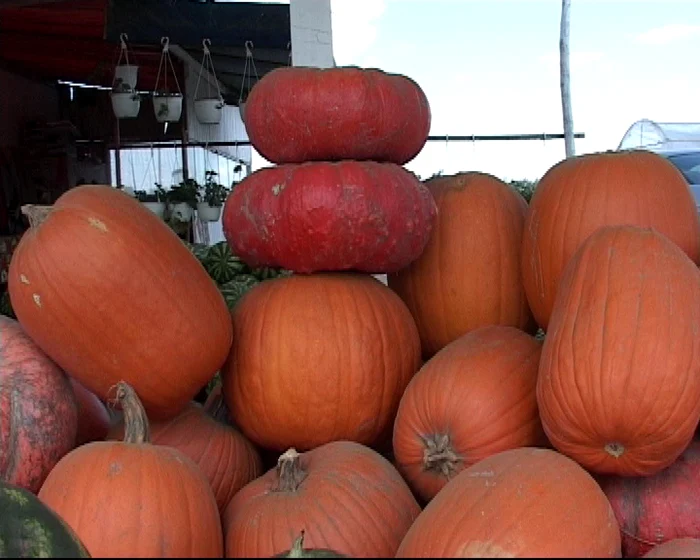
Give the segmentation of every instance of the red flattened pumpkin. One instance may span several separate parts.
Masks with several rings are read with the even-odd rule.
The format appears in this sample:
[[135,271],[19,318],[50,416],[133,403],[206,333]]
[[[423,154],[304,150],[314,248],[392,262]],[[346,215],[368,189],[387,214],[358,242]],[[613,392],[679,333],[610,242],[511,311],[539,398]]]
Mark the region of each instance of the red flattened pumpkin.
[[607,558],[620,557],[620,531],[610,504],[595,480],[574,461],[552,450],[531,448],[519,448],[502,452],[485,459],[463,471],[448,483],[426,507],[407,533],[397,552],[396,558],[475,558],[480,557],[503,558],[570,558],[574,557]]
[[390,442],[393,423],[401,395],[420,365],[420,343],[413,319],[401,300],[383,284],[369,275],[343,273],[285,277],[262,282],[247,292],[233,311],[234,341],[230,357],[222,370],[223,392],[233,420],[252,441],[262,447],[280,451],[293,447],[304,451],[335,440],[350,440],[372,446]]
[[71,189],[61,196],[39,224],[35,223],[22,238],[11,260],[8,282],[13,309],[26,332],[46,354],[102,400],[108,400],[111,388],[122,379],[133,385],[152,417],[171,417],[177,414],[216,373],[225,360],[231,345],[232,330],[229,312],[223,297],[201,264],[167,225],[133,198],[112,187],[90,185]]
[[664,157],[647,151],[629,151],[588,154],[566,159],[549,169],[538,183],[529,206],[522,249],[523,282],[531,309],[538,324],[547,331],[560,280],[565,266],[582,243],[600,227],[608,225],[634,225],[656,229],[674,242],[696,263],[700,263],[700,224],[694,199],[687,182],[678,169]]
[[437,202],[438,216],[429,241],[422,255],[402,271],[388,276],[388,284],[406,303],[418,326],[424,357],[429,358],[446,345],[474,329],[489,325],[513,326],[525,330],[535,330],[522,284],[520,254],[527,203],[517,191],[494,176],[475,171],[427,180],[426,185]]
[[324,69],[301,67],[288,67],[272,70],[256,83],[249,94],[243,116],[249,138],[254,148],[272,163],[300,163],[309,161],[368,160],[391,162],[402,165],[413,159],[426,143],[431,123],[431,115],[428,101],[422,89],[408,77],[379,70],[353,67],[340,67]]
[[700,271],[681,249],[666,237],[652,230],[631,226],[608,226],[598,230],[585,242],[567,266],[559,288],[541,358],[537,389],[538,404],[543,425],[551,444],[593,472],[635,476],[650,476],[673,463],[689,444],[700,418]]
[[400,270],[419,257],[428,241],[435,220],[436,206],[431,194],[415,176],[398,165],[372,162],[343,161],[337,163],[319,162],[284,165],[261,169],[242,181],[227,199],[223,212],[223,231],[234,253],[251,266],[280,267],[300,273],[353,270],[375,273],[385,273]]
[[67,376],[36,345],[27,335],[17,321],[5,316],[0,316],[0,418],[0,480],[26,489],[36,494],[47,475],[59,460],[75,446],[77,426],[77,411],[75,398]]
[[129,385],[119,382],[116,389],[116,398],[124,410],[125,422],[125,438],[123,442],[111,441],[89,443],[77,448],[62,458],[48,476],[38,495],[39,499],[63,519],[82,541],[92,557],[153,558],[223,558],[223,536],[219,512],[214,495],[205,476],[193,461],[174,448],[150,444],[147,417],[137,395]]
[[425,500],[429,500],[462,470],[483,459],[498,452],[519,447],[545,445],[546,441],[539,418],[535,393],[539,361],[542,345],[533,337],[513,327],[491,326],[477,329],[449,344],[424,365],[409,384],[401,400],[394,426],[393,442],[394,453],[399,469],[414,490]]
[[234,496],[223,517],[226,552],[228,558],[270,557],[287,551],[297,535],[303,530],[305,547],[311,549],[325,549],[354,558],[393,558],[402,539],[420,512],[420,508],[405,482],[389,462],[372,449],[353,442],[339,441],[326,444],[300,455],[292,448],[281,456],[276,467],[249,484]]

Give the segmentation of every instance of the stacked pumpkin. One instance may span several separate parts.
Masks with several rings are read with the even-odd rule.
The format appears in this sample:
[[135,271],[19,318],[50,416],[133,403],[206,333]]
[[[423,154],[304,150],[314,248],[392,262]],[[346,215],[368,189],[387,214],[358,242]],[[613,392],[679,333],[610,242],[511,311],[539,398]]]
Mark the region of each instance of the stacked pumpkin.
[[[281,455],[277,467],[235,496],[225,515],[226,549],[229,556],[271,556],[289,548],[290,536],[304,529],[306,547],[330,549],[353,556],[392,556],[420,509],[397,470],[378,452],[389,451],[394,420],[401,395],[420,365],[420,342],[415,322],[401,299],[372,275],[399,271],[420,256],[429,240],[437,208],[427,188],[402,166],[421,151],[431,125],[429,104],[420,86],[405,76],[355,68],[284,68],[269,73],[253,87],[246,105],[246,126],[252,145],[274,165],[246,177],[229,196],[223,210],[223,230],[233,252],[251,267],[281,267],[295,273],[290,277],[270,280],[251,289],[233,310],[233,349],[222,371],[224,395],[233,420],[256,445]],[[357,496],[357,513],[344,518],[340,527],[329,518],[347,491]],[[301,491],[324,501],[316,504],[302,498]],[[255,536],[261,529],[268,534],[264,540]],[[271,516],[260,516],[263,507]]]

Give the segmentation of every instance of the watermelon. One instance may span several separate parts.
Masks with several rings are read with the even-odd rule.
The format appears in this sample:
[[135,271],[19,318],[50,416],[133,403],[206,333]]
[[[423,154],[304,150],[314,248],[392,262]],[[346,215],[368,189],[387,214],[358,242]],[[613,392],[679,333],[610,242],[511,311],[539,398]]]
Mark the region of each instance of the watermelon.
[[0,558],[90,558],[89,554],[77,536],[59,516],[41,502],[35,495],[24,489],[8,483],[0,482]]
[[222,241],[211,246],[204,261],[204,265],[210,275],[218,284],[223,285],[233,280],[235,276],[241,274],[246,271],[247,267],[237,256],[233,254],[230,247],[226,241]]
[[230,281],[218,287],[224,298],[230,310],[234,308],[234,307],[247,291],[259,283],[259,280],[254,276],[247,274],[241,274],[236,276]]
[[191,243],[183,240],[183,242],[201,263],[204,263],[207,257],[210,248],[207,244]]

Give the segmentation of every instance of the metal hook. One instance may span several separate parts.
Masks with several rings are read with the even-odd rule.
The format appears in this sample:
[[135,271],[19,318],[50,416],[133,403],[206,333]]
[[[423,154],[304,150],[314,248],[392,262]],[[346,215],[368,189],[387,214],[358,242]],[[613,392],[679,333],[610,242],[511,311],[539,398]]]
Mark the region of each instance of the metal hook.
[[210,39],[206,38],[202,41],[204,53],[206,55],[210,54],[209,46],[210,47],[211,46],[211,42]]
[[162,37],[161,42],[162,47],[163,45],[163,52],[168,52],[169,50],[169,37],[165,36],[166,37]]
[[127,47],[126,42],[128,39],[128,35],[125,33],[121,33],[120,36],[121,49],[125,50]]
[[252,57],[252,49],[254,46],[253,42],[249,40],[248,39],[245,43],[246,56]]

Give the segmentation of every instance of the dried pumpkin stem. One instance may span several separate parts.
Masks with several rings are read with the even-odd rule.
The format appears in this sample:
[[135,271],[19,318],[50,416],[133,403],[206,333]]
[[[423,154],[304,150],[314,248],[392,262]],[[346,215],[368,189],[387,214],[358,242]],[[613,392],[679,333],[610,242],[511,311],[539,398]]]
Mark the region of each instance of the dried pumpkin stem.
[[124,442],[134,444],[150,443],[150,429],[148,419],[144,408],[140,399],[134,389],[128,384],[122,381],[117,384],[116,391],[116,400],[123,410],[124,418]]
[[271,490],[279,492],[293,492],[297,491],[299,487],[306,477],[307,473],[303,469],[300,463],[300,456],[294,448],[291,448],[278,458],[277,471],[278,478],[276,486]]
[[449,479],[455,474],[462,459],[454,450],[451,444],[449,435],[443,434],[435,434],[424,438],[425,447],[423,457],[424,470],[431,471],[441,474]]
[[27,217],[31,228],[36,228],[42,224],[53,209],[53,206],[49,205],[35,205],[30,204],[21,206],[21,212]]
[[299,536],[295,540],[289,553],[287,556],[289,558],[301,558],[304,556],[303,551],[303,546],[305,530],[302,530]]

